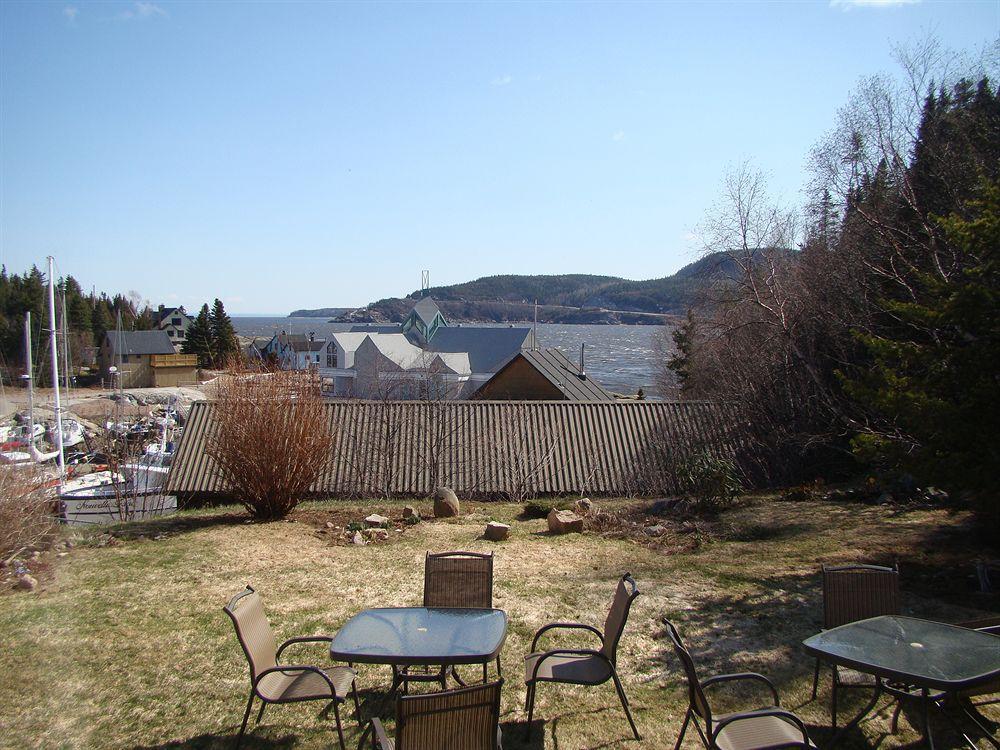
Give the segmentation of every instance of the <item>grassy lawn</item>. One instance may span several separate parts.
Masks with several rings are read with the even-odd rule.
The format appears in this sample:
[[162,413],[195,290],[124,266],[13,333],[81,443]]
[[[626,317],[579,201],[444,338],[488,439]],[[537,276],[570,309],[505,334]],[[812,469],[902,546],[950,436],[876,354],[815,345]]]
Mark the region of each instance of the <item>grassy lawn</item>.
[[[813,666],[799,642],[818,630],[821,620],[818,568],[822,562],[900,562],[906,614],[945,620],[962,620],[1000,609],[998,597],[973,593],[973,560],[998,553],[978,547],[969,514],[935,509],[874,507],[813,501],[792,503],[760,498],[725,514],[718,522],[687,532],[685,543],[650,544],[594,533],[551,538],[543,520],[519,521],[520,505],[463,503],[462,518],[423,523],[392,534],[390,542],[364,546],[345,545],[317,529],[376,511],[398,519],[403,503],[308,503],[289,521],[254,525],[233,508],[187,512],[170,519],[118,531],[124,537],[105,547],[96,532],[76,533],[68,555],[48,555],[37,593],[0,593],[0,745],[7,747],[232,747],[248,691],[247,666],[222,605],[249,581],[261,593],[278,638],[335,631],[351,615],[364,607],[420,604],[425,550],[495,550],[495,606],[507,610],[511,624],[503,655],[505,748],[672,748],[685,709],[686,693],[658,619],[669,615],[684,634],[705,676],[719,671],[761,671],[775,679],[785,704],[801,714],[820,743],[828,738],[829,678],[826,674],[819,701],[808,702]],[[611,684],[594,689],[544,685],[538,689],[535,740],[526,745],[522,658],[536,629],[552,619],[602,623],[618,575],[631,572],[642,590],[619,648],[619,666],[644,741],[633,741]],[[332,747],[332,718],[320,714],[320,703],[271,707],[244,747],[275,748]],[[887,737],[889,712],[883,709],[843,746],[913,744],[919,736],[902,720],[899,735]],[[360,667],[365,712],[377,711],[390,677],[388,667]],[[489,518],[514,524],[510,540],[496,545],[480,538]],[[939,747],[958,747],[958,736],[942,721],[936,725]],[[323,647],[302,646],[294,659],[326,663]],[[347,717],[348,743],[356,745],[357,725]],[[853,690],[844,715],[866,699]],[[992,706],[985,715],[1000,722],[1000,708]],[[685,747],[701,747],[692,732]],[[430,504],[414,503],[426,517]]]

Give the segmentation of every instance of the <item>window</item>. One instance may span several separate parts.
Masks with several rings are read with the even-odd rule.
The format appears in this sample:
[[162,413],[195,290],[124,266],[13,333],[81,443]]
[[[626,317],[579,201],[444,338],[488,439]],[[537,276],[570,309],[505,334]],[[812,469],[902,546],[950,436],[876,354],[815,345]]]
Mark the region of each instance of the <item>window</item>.
[[171,319],[171,324],[178,327],[182,325],[182,319],[178,317],[176,317]]
[[174,332],[172,329],[167,331],[169,337],[174,337]]
[[122,364],[123,363],[128,363],[129,361],[129,355],[125,354],[121,357]]
[[327,351],[327,368],[338,368],[337,359],[337,351],[336,347],[331,345]]
[[321,355],[317,354],[315,356],[315,362],[317,365],[320,361],[320,356]]

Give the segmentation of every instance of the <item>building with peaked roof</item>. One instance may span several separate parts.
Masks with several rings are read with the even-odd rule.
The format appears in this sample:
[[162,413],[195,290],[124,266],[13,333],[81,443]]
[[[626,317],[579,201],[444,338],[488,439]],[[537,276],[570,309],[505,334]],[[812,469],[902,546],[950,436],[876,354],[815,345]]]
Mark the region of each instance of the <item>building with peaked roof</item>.
[[428,296],[416,302],[401,325],[357,325],[345,334],[334,334],[327,346],[326,367],[319,367],[325,393],[339,397],[386,398],[468,398],[504,364],[524,348],[533,345],[532,329],[512,327],[450,326],[435,301]]
[[194,322],[192,317],[187,314],[183,306],[177,307],[166,307],[161,304],[153,314],[153,322],[156,329],[165,331],[175,347],[175,352],[179,352],[185,341],[190,327]]
[[[193,355],[182,355],[175,352],[174,343],[165,330],[145,331],[107,331],[98,351],[98,364],[102,378],[107,385],[117,384],[116,377],[120,377],[122,387],[153,387],[158,385],[157,374],[161,382],[167,379],[173,384],[184,382],[196,382],[197,358]],[[116,376],[110,371],[113,366],[120,375]]]
[[317,339],[313,333],[307,334],[288,334],[283,331],[279,334],[275,334],[264,346],[259,349],[262,359],[272,361],[285,370],[292,370],[315,369],[321,366],[327,342],[326,339]]
[[582,401],[612,401],[615,397],[603,388],[598,382],[584,372],[557,348],[524,349],[504,364],[493,377],[481,386],[473,398],[492,400],[519,400]]

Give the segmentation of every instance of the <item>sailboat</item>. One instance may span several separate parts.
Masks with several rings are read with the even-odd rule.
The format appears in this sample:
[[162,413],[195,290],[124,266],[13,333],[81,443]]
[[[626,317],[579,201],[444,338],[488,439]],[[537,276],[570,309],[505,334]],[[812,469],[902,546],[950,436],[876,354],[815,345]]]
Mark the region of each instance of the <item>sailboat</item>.
[[[59,494],[62,519],[72,525],[100,524],[145,519],[175,512],[177,508],[177,497],[164,494],[162,487],[169,469],[172,451],[168,451],[167,434],[173,420],[165,419],[162,424],[161,441],[154,452],[148,449],[136,459],[121,464],[121,473],[100,472],[100,478],[90,475],[62,484]],[[121,412],[124,401],[124,390],[119,376],[119,397],[116,402],[117,412],[106,426],[109,431],[131,433],[135,426],[126,423]],[[119,312],[117,324],[119,362],[117,372],[121,372],[123,346],[121,317]]]

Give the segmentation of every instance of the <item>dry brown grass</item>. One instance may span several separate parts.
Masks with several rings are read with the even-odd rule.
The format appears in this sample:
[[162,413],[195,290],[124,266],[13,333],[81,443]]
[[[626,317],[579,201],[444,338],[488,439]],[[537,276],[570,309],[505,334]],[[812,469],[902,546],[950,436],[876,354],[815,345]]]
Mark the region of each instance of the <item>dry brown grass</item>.
[[[774,677],[788,706],[796,707],[820,742],[826,739],[828,684],[817,703],[807,703],[812,665],[799,644],[820,625],[817,565],[841,560],[900,561],[907,613],[957,621],[1000,606],[996,599],[973,594],[966,582],[973,557],[987,553],[972,542],[970,515],[929,509],[891,509],[821,503],[759,502],[722,514],[720,531],[695,550],[670,553],[622,538],[605,538],[593,533],[556,538],[545,533],[545,520],[519,521],[520,505],[464,503],[460,519],[422,523],[399,534],[390,545],[342,546],[316,530],[328,519],[362,518],[373,511],[398,519],[403,503],[307,503],[284,522],[250,523],[230,509],[181,514],[174,519],[132,525],[115,547],[91,547],[84,535],[38,594],[0,597],[0,674],[16,678],[0,680],[0,746],[109,748],[132,747],[232,747],[248,685],[246,664],[221,606],[249,581],[261,592],[278,637],[333,631],[364,606],[419,604],[425,550],[495,550],[495,603],[511,617],[503,655],[505,748],[672,748],[683,714],[684,695],[677,666],[657,622],[666,614],[680,626],[704,673],[753,669]],[[602,622],[616,577],[631,570],[641,589],[621,645],[620,666],[644,741],[633,742],[611,686],[594,689],[543,686],[539,689],[534,744],[524,744],[523,659],[534,630],[552,619]],[[252,748],[330,747],[332,723],[313,706],[271,708],[245,745]],[[362,667],[360,680],[366,713],[377,709],[390,678],[387,668]],[[883,710],[844,746],[871,747],[888,728],[888,715]],[[511,540],[498,546],[482,539],[483,526],[491,518],[513,524]],[[937,727],[940,747],[958,747],[955,735],[944,725]],[[901,733],[882,745],[914,742],[915,734],[904,721]],[[302,647],[301,657],[324,661],[323,648]],[[422,513],[430,515],[430,503],[415,503]],[[699,747],[691,736],[684,747]]]

